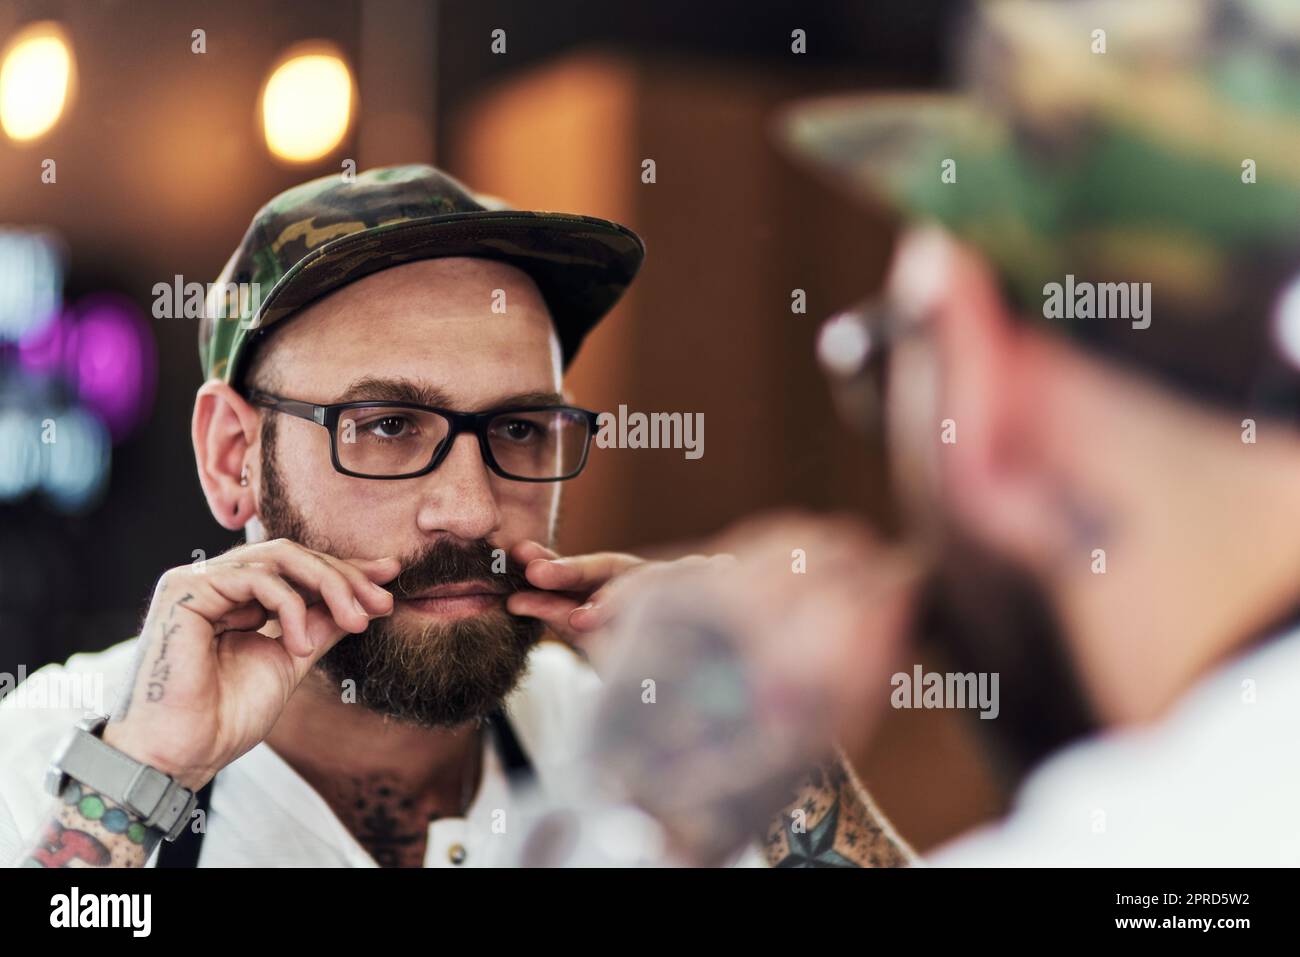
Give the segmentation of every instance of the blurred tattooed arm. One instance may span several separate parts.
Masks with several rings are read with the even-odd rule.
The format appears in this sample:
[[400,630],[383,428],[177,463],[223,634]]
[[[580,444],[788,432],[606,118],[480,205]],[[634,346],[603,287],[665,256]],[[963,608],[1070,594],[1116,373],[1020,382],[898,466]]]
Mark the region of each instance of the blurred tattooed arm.
[[917,855],[897,834],[875,805],[857,778],[843,753],[837,751],[836,757],[811,770],[796,786],[793,797],[772,820],[764,837],[764,849],[767,862],[772,867],[906,867],[916,862]]
[[[617,780],[617,790],[664,826],[681,859],[716,865],[761,834],[765,859],[772,866],[908,866],[918,859],[871,801],[836,742],[868,740],[909,621],[917,571],[910,556],[880,545],[851,520],[817,521],[784,518],[742,528],[721,540],[720,552],[736,557],[732,563],[680,565],[627,590],[604,646],[601,672],[607,683],[594,729],[592,764]],[[820,558],[817,573],[791,574],[791,541]]]

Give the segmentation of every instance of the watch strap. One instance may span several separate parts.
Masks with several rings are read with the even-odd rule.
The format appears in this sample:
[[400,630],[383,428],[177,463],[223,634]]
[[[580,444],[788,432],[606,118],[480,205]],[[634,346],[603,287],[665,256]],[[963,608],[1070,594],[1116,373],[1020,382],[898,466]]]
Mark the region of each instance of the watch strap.
[[197,800],[193,793],[162,772],[129,756],[104,742],[94,733],[79,725],[72,733],[57,763],[63,773],[111,799],[141,819],[145,826],[162,831],[168,841],[174,841],[188,822]]

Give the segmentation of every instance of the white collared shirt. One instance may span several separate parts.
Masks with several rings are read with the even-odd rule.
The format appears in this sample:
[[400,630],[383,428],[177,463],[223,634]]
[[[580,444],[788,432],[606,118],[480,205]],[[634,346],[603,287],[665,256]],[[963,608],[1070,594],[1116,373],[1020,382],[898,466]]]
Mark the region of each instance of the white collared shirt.
[[[213,788],[199,863],[204,867],[378,867],[377,862],[347,829],[321,795],[264,741],[219,772]],[[527,676],[505,702],[509,720],[543,790],[575,760],[601,685],[592,669],[564,645],[548,640],[532,649]],[[83,716],[85,708],[50,707],[13,693],[0,702],[0,866],[15,865],[55,806],[42,784],[45,770],[62,737]],[[480,786],[464,817],[444,817],[429,823],[424,867],[484,867],[512,861],[505,838],[514,794],[491,734],[484,735],[484,760]],[[45,666],[27,680],[91,675],[102,678],[104,701],[111,707],[131,676],[135,638],[101,652],[76,654],[65,663]],[[762,866],[762,855],[754,844],[736,862],[745,866]]]

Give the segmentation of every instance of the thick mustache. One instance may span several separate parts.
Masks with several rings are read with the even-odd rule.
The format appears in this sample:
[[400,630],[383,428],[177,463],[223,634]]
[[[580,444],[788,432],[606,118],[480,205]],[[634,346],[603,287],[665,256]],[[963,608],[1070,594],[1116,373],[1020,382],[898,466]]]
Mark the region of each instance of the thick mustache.
[[458,545],[445,542],[436,543],[417,555],[404,561],[402,571],[387,586],[395,598],[400,600],[412,598],[435,587],[467,581],[489,581],[499,586],[508,594],[530,587],[525,577],[524,567],[505,554],[504,570],[497,571],[501,566],[501,557],[496,554],[498,548],[485,541],[481,540],[469,545]]

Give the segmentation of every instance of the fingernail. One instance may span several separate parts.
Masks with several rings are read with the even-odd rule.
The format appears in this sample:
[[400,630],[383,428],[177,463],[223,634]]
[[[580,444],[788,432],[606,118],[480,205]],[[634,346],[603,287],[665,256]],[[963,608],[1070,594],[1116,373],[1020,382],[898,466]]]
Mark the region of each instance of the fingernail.
[[574,609],[570,614],[575,614],[581,612],[589,612],[595,610],[596,606],[595,604],[589,602]]
[[891,299],[907,318],[921,318],[933,311],[940,298],[951,268],[952,246],[948,235],[936,225],[914,228],[902,238],[887,280],[887,289]]

